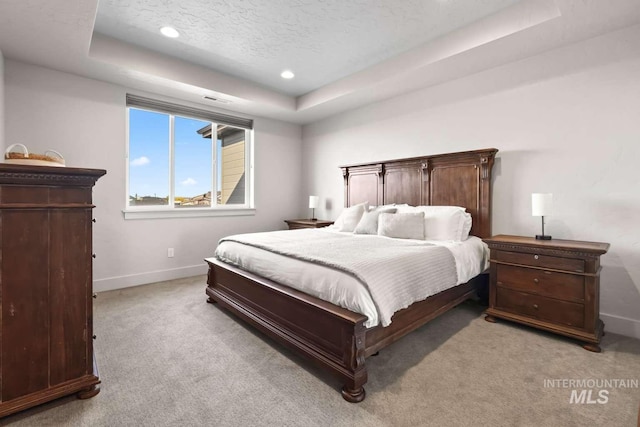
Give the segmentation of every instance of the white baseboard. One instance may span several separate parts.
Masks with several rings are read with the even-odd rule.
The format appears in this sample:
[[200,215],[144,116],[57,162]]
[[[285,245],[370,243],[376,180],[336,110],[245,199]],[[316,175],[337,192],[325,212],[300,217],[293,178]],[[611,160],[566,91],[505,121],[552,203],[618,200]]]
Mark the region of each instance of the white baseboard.
[[602,313],[600,315],[601,320],[605,323],[605,332],[610,332],[634,338],[640,339],[640,320],[633,319]]
[[93,280],[93,288],[95,292],[100,292],[131,287],[146,284],[176,279],[206,274],[207,272],[207,264],[196,265],[172,269],[155,271],[123,276],[114,277],[102,279]]

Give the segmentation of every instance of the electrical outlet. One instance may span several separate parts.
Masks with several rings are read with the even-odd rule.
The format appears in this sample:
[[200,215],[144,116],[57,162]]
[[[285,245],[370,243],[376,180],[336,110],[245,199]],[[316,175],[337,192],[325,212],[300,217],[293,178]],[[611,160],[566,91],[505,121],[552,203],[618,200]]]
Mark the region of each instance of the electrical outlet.
[[168,248],[167,255],[170,258],[174,257],[174,248]]

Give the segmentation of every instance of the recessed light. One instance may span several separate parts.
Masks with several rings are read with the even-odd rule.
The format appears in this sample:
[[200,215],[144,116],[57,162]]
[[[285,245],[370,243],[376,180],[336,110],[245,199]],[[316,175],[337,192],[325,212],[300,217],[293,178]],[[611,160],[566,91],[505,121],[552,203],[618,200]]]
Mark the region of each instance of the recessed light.
[[293,72],[289,70],[285,70],[281,73],[281,77],[285,79],[291,79],[295,76]]
[[178,31],[174,28],[169,26],[166,26],[161,28],[161,33],[165,36],[171,38],[176,38],[180,35]]

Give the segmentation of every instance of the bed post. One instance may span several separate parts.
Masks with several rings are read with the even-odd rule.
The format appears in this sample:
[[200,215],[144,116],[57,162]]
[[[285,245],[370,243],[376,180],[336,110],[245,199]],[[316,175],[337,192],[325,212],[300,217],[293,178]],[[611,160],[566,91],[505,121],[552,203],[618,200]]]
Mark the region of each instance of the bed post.
[[[207,284],[211,284],[215,283],[215,271],[211,266],[208,270],[207,279]],[[217,301],[210,296],[208,294],[207,303],[213,304],[217,304]]]
[[355,403],[361,402],[365,398],[366,394],[363,386],[368,380],[367,372],[365,362],[365,330],[364,325],[360,324],[355,327],[354,335],[351,338],[350,347],[345,352],[345,364],[353,375],[353,379],[348,380],[343,387],[341,392],[344,399],[350,402]]
[[481,178],[479,204],[479,216],[485,220],[481,222],[477,235],[480,237],[486,238],[491,236],[491,186],[492,172],[496,151],[490,150],[479,153],[480,161]]

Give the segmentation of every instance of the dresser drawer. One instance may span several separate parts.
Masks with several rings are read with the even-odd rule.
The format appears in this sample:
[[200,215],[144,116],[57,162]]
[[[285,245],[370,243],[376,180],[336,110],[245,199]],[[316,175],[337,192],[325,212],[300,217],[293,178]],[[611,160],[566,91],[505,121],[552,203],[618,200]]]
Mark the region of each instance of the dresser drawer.
[[497,287],[496,290],[496,308],[514,313],[519,314],[537,319],[578,328],[584,328],[584,305],[576,303],[556,300],[538,295]]
[[532,268],[521,267],[509,265],[496,264],[496,282],[497,286],[553,297],[559,299],[577,302],[584,302],[584,280],[583,276],[566,273],[556,272]]
[[584,260],[580,259],[559,257],[544,255],[526,253],[503,251],[495,251],[493,258],[498,261],[516,264],[561,270],[576,272],[585,272],[585,265]]

